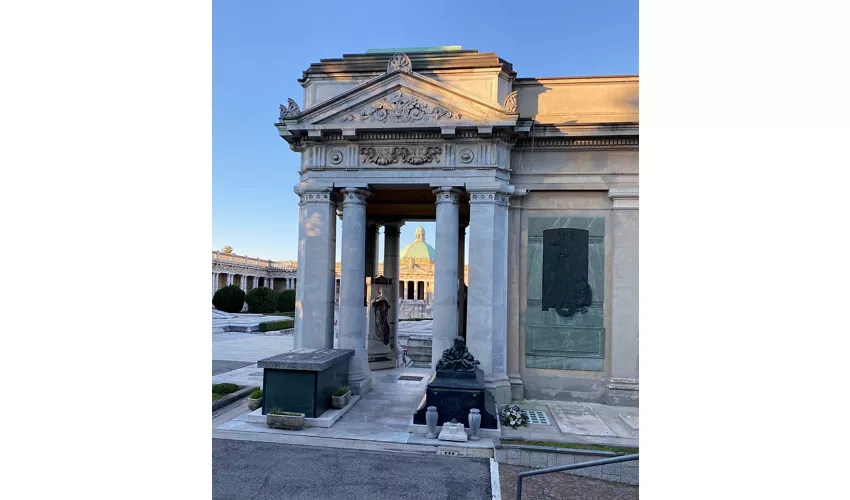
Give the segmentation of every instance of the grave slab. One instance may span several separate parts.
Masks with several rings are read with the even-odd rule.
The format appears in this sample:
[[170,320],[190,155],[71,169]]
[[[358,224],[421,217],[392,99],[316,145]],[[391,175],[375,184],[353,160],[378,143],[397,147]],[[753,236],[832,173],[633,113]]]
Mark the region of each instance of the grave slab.
[[565,434],[569,434],[585,436],[616,437],[616,435],[593,411],[589,406],[572,403],[548,403],[548,407],[560,431]]

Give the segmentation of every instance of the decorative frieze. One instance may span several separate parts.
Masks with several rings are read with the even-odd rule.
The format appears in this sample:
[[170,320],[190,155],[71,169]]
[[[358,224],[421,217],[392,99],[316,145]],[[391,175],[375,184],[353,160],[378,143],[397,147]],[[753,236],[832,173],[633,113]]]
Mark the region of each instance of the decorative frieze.
[[295,192],[300,196],[300,205],[319,203],[325,204],[335,202],[332,187],[323,186],[319,187],[296,187]]
[[460,151],[459,158],[462,163],[470,163],[474,160],[475,156],[474,152],[470,148],[465,148]]
[[442,150],[441,146],[426,146],[416,147],[412,146],[410,147],[388,147],[384,148],[376,147],[364,147],[360,149],[360,160],[361,164],[366,164],[370,163],[382,166],[398,163],[405,163],[413,165],[421,165],[427,163],[439,163]]
[[429,104],[421,101],[417,97],[399,89],[388,97],[384,97],[368,106],[362,108],[356,112],[343,115],[339,118],[339,122],[361,122],[368,121],[373,122],[396,123],[424,122],[446,120],[462,120],[462,114],[447,109],[441,106],[433,106],[429,111]]

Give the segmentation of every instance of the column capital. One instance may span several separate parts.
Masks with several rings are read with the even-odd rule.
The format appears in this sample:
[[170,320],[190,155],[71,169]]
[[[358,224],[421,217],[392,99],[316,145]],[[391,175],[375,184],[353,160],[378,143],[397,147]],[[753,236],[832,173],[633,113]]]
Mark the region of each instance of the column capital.
[[309,203],[321,203],[325,204],[334,202],[333,188],[331,186],[319,185],[300,185],[294,187],[294,192],[300,196],[300,204],[303,205]]
[[399,235],[401,227],[403,227],[405,223],[402,221],[383,221],[379,224],[383,225],[385,235],[390,234],[395,235]]
[[372,191],[366,188],[356,187],[347,187],[342,189],[342,196],[343,206],[356,205],[366,205],[366,200],[372,193]]
[[487,191],[476,191],[470,193],[470,204],[493,204],[499,206],[507,207],[509,203],[507,194],[498,190],[491,190]]
[[454,204],[458,203],[460,194],[462,193],[462,189],[455,187],[435,187],[432,191],[435,195],[437,204],[445,203],[449,203]]
[[639,191],[638,187],[615,187],[610,189],[609,188],[608,196],[612,201],[613,209],[639,209]]

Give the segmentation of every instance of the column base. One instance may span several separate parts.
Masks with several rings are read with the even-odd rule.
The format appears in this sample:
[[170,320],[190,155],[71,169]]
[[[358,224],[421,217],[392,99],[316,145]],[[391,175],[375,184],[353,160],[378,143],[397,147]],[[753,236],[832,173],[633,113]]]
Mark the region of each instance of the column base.
[[371,390],[372,386],[372,380],[371,376],[367,376],[366,378],[358,381],[349,381],[349,385],[351,389],[353,395],[363,396]]
[[606,405],[617,406],[622,406],[639,407],[639,383],[638,379],[624,378],[615,378],[611,377],[607,386],[606,399]]
[[482,381],[484,386],[493,396],[497,405],[505,405],[511,403],[512,399],[511,385],[509,380],[506,375],[496,379],[491,375],[485,374]]
[[522,380],[519,374],[515,373],[516,374],[509,374],[508,376],[510,384],[512,401],[521,401],[525,399],[524,394],[524,388]]

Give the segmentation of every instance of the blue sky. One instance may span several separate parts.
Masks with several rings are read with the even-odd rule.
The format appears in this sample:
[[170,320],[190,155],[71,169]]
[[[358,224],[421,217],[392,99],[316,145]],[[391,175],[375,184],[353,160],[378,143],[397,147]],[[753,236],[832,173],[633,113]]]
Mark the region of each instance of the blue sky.
[[[236,253],[275,260],[297,259],[298,200],[292,189],[297,183],[299,158],[278,135],[273,123],[277,121],[278,105],[291,97],[303,106],[303,90],[296,80],[312,62],[376,48],[460,45],[464,48],[495,53],[512,64],[519,77],[638,74],[638,0],[631,0],[504,2],[469,2],[434,0],[422,3],[390,1],[357,2],[330,0],[315,2],[259,1],[243,2],[217,0],[213,1],[213,163],[212,250],[231,245]],[[401,232],[402,245],[412,241],[417,223],[408,223]],[[429,243],[434,244],[434,223],[423,223]]]

